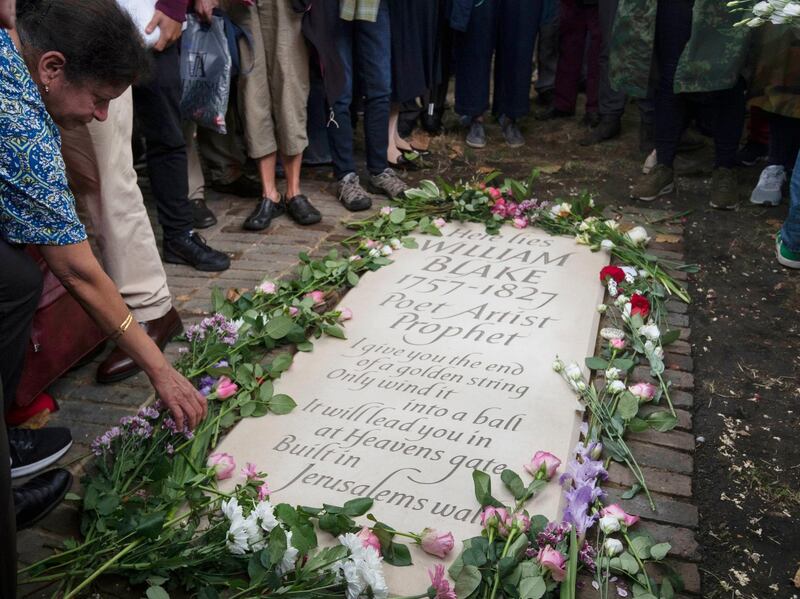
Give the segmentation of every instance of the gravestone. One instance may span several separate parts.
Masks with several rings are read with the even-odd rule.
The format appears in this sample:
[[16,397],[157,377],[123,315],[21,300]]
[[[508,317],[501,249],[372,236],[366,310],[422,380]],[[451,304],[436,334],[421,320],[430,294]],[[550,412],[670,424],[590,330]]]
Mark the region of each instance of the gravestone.
[[[291,368],[276,383],[276,392],[289,394],[299,404],[290,415],[242,420],[218,448],[235,456],[238,465],[250,461],[268,473],[272,501],[313,506],[342,503],[359,496],[372,496],[375,517],[399,530],[418,532],[427,527],[454,532],[457,556],[461,540],[480,533],[480,509],[473,496],[472,469],[479,469],[492,475],[494,495],[506,502],[499,474],[508,466],[530,482],[522,467],[538,449],[550,451],[566,463],[578,439],[583,409],[567,385],[551,368],[555,356],[580,362],[593,352],[599,319],[596,308],[604,293],[597,274],[609,261],[605,252],[594,253],[571,238],[551,236],[539,230],[504,228],[492,237],[478,224],[447,224],[442,237],[418,236],[419,249],[402,249],[392,254],[393,264],[366,275],[341,303],[355,314],[346,324],[347,341],[328,337],[318,340],[312,353],[298,353]],[[413,547],[414,567],[385,569],[391,592],[403,595],[423,593],[429,582],[424,570],[437,561]],[[527,506],[530,512],[556,519],[564,507],[556,478]]]

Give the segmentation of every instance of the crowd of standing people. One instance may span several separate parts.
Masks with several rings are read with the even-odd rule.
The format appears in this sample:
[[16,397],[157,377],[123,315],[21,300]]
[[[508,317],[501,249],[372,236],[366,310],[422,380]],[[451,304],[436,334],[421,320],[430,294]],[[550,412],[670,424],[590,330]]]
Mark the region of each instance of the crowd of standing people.
[[[800,67],[798,34],[790,27],[773,26],[756,32],[734,24],[741,19],[718,0],[56,0],[0,0],[0,201],[0,397],[5,410],[12,405],[43,283],[40,268],[24,248],[35,245],[52,271],[117,345],[97,369],[98,382],[116,382],[143,370],[179,425],[191,428],[205,416],[205,398],[163,358],[162,347],[183,328],[169,290],[162,260],[210,272],[229,269],[230,256],[209,246],[198,231],[218,222],[205,200],[206,187],[254,200],[243,226],[246,231],[263,231],[284,214],[303,227],[320,222],[322,215],[303,192],[303,166],[330,165],[337,182],[337,198],[350,212],[370,209],[374,193],[401,200],[408,186],[398,171],[417,168],[428,148],[415,146],[413,127],[439,133],[452,90],[466,145],[479,150],[491,145],[484,122],[491,116],[499,123],[505,145],[522,148],[526,143],[519,121],[529,113],[534,88],[535,120],[574,119],[581,88],[585,93],[583,146],[598,145],[621,134],[623,112],[636,100],[643,165],[631,195],[649,202],[676,190],[676,156],[698,130],[713,139],[715,158],[709,193],[711,207],[730,210],[740,203],[736,167],[765,162],[750,202],[778,206],[790,179],[790,214],[776,238],[777,260],[789,268],[800,268]],[[72,481],[65,470],[50,470],[14,489],[10,480],[44,471],[68,450],[72,439],[65,429],[24,430],[6,427],[0,411],[0,598],[15,597],[15,530],[32,524],[62,499]],[[181,34],[188,12],[205,24],[222,17],[239,67],[228,101],[227,134],[200,127],[181,113]],[[161,251],[145,207],[134,164],[143,156],[162,231]],[[76,202],[84,208],[97,239],[96,258],[76,210]],[[355,131],[362,119],[364,167],[355,151]]]

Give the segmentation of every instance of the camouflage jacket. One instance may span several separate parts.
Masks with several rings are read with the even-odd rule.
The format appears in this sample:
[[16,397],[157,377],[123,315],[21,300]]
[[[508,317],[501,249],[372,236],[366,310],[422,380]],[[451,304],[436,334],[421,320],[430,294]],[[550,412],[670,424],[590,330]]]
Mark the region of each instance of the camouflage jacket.
[[[695,0],[693,8],[692,34],[679,60],[673,88],[676,93],[713,91],[732,87],[744,66],[751,32],[749,27],[732,27],[742,18],[740,13],[733,13],[723,0]],[[612,36],[610,61],[612,86],[633,96],[642,97],[647,95],[654,44],[657,5],[658,0],[620,0]]]

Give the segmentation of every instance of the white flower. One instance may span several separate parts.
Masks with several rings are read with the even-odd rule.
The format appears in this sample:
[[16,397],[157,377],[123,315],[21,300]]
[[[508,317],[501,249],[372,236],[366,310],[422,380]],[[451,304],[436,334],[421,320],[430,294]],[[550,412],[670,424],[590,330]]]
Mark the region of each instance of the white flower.
[[595,207],[595,202],[593,198],[590,198],[588,203],[589,207]]
[[609,229],[614,230],[618,230],[619,226],[618,222],[614,220],[607,220],[603,222]]
[[746,26],[753,28],[758,27],[764,24],[765,20],[761,18],[755,17],[746,21]]
[[251,514],[255,516],[255,521],[260,528],[267,532],[269,532],[278,525],[278,521],[275,516],[273,507],[269,501],[263,501],[258,503]]
[[555,372],[559,372],[563,371],[564,367],[564,363],[560,360],[559,361],[558,359],[553,362],[552,367]]
[[622,266],[621,269],[625,274],[625,280],[630,283],[633,283],[638,273],[636,268],[628,266]]
[[565,371],[566,376],[570,379],[575,381],[583,379],[583,374],[580,368],[577,363],[573,362],[566,366]]
[[619,540],[611,538],[607,538],[603,545],[605,554],[610,557],[614,557],[622,553],[624,548],[622,543]]
[[578,227],[579,231],[583,232],[587,232],[591,229],[590,224],[585,220],[583,221],[582,221]]
[[577,244],[582,245],[589,245],[590,241],[589,237],[587,233],[582,233],[575,236],[575,240]]
[[571,207],[569,203],[565,202],[564,203],[553,205],[550,210],[551,215],[557,218],[563,218],[568,217],[571,213]]
[[613,516],[610,515],[602,517],[599,521],[599,525],[602,531],[607,535],[611,534],[620,530],[620,524],[618,519]]
[[755,16],[760,17],[764,16],[770,12],[771,12],[772,8],[768,2],[762,0],[762,1],[754,5],[752,11]]
[[625,332],[619,329],[611,327],[605,327],[600,330],[600,336],[606,340],[619,339],[625,339]]
[[622,314],[623,318],[627,320],[631,317],[632,305],[630,302],[626,302],[624,306],[622,308]]
[[610,382],[608,388],[611,393],[615,395],[622,392],[626,389],[625,383],[619,380],[615,380]]
[[627,236],[630,241],[637,245],[643,245],[649,242],[650,238],[645,228],[640,226],[637,226],[627,231],[625,235]]
[[287,531],[286,536],[287,548],[278,567],[278,572],[282,575],[294,570],[297,557],[299,552],[291,543],[292,535],[292,531]]
[[607,284],[607,288],[609,293],[612,297],[616,297],[618,294],[618,290],[617,283],[613,279],[609,279]]
[[369,255],[371,257],[379,257],[381,253],[377,248],[372,248],[371,250],[370,248]]
[[357,254],[352,254],[354,255],[349,256],[348,260],[351,262],[353,262],[357,261],[361,259],[361,256]]
[[790,17],[795,17],[800,16],[800,5],[796,2],[790,2],[783,8],[782,12],[785,16]]
[[647,339],[651,341],[657,341],[660,337],[660,332],[657,325],[651,323],[643,326],[638,329],[638,333],[643,336]]
[[601,314],[605,313],[607,310],[608,306],[605,304],[599,304],[596,308],[597,312]]
[[221,509],[226,518],[230,521],[243,518],[242,509],[238,502],[238,501],[235,497],[225,501],[223,501],[221,505]]
[[575,384],[575,388],[579,391],[585,391],[587,387],[586,386],[585,382],[581,380],[582,381],[577,381]]
[[772,24],[777,25],[783,24],[786,22],[786,18],[780,14],[777,13],[773,13],[770,17],[770,19],[769,19]]
[[357,536],[351,533],[339,536],[340,543],[348,548],[351,555],[347,558],[334,565],[334,569],[341,572],[347,583],[347,589],[346,593],[347,599],[357,599],[369,587],[372,591],[372,596],[376,599],[385,599],[389,596],[382,568],[382,561],[377,551],[371,547],[365,547]]
[[248,542],[251,551],[259,551],[266,546],[266,541],[258,524],[256,515],[252,512],[244,521],[245,527],[248,537]]
[[380,253],[384,256],[388,256],[392,254],[393,252],[392,248],[388,245],[385,245],[381,248]]
[[231,521],[231,524],[226,536],[226,547],[233,555],[242,555],[246,554],[249,548],[250,528],[247,523],[243,518],[239,517]]
[[600,244],[601,249],[602,249],[609,252],[615,247],[615,245],[612,240],[607,239],[603,239]]
[[618,379],[622,371],[618,368],[614,367],[610,367],[605,372],[605,378],[609,381],[613,381]]
[[396,250],[401,248],[402,244],[400,240],[396,238],[392,238],[389,242],[389,244],[392,248]]

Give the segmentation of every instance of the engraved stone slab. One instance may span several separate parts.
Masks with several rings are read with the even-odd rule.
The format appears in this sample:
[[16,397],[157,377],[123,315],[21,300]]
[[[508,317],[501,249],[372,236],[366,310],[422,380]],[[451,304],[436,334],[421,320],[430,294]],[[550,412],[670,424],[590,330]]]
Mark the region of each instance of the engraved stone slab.
[[[309,505],[338,504],[362,495],[374,498],[373,514],[399,530],[419,532],[426,527],[452,531],[458,541],[451,558],[459,552],[460,541],[480,532],[480,510],[474,499],[471,472],[477,468],[492,475],[494,495],[508,501],[499,476],[507,466],[530,480],[522,468],[536,450],[548,450],[566,462],[577,441],[582,406],[551,366],[555,356],[580,362],[593,352],[599,319],[595,306],[603,300],[603,289],[598,280],[599,270],[608,263],[607,253],[593,253],[570,238],[551,236],[539,230],[505,228],[492,237],[478,224],[448,224],[440,237],[418,236],[419,249],[404,249],[393,253],[394,264],[368,274],[341,302],[355,314],[346,324],[347,340],[321,338],[311,353],[298,353],[292,366],[276,384],[276,391],[291,395],[299,406],[289,415],[242,420],[218,449],[233,454],[240,465],[250,460],[268,473],[273,502]],[[424,569],[437,561],[412,548],[413,568],[385,567],[391,592],[404,595],[423,592],[428,584]],[[555,519],[562,509],[559,485],[554,479],[527,509]]]

